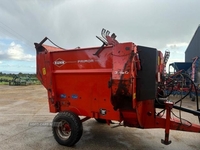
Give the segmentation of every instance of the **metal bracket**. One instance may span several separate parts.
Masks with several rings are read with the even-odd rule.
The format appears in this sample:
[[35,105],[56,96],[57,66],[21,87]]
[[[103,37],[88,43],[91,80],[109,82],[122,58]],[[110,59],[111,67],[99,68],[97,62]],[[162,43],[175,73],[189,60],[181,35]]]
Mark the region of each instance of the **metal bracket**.
[[110,33],[111,32],[103,28],[101,32],[101,36],[103,37],[96,36],[103,44],[96,52],[96,53],[92,55],[95,55],[99,57],[99,55],[102,51],[104,47],[104,46],[108,45],[107,39],[106,36],[109,36]]

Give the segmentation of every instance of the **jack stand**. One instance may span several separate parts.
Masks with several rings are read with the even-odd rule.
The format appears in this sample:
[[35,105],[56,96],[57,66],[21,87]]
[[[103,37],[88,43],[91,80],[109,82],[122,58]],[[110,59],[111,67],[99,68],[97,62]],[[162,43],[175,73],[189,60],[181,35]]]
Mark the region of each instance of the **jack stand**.
[[166,120],[165,135],[165,139],[163,139],[165,140],[161,139],[161,143],[165,144],[166,145],[172,144],[171,143],[171,141],[169,141],[169,137],[170,125],[171,111],[173,107],[173,102],[167,101],[165,102],[166,114]]

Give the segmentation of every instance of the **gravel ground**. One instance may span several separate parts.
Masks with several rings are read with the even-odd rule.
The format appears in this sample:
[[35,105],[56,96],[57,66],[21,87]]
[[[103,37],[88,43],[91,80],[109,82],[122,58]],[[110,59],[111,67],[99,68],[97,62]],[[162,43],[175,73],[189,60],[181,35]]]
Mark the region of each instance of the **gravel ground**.
[[[83,123],[84,130],[83,135],[79,142],[75,146],[71,148],[59,145],[54,139],[51,128],[51,122],[56,114],[49,113],[48,107],[46,90],[41,85],[21,86],[15,86],[1,85],[0,90],[0,150],[34,150],[38,149],[59,150],[65,149],[66,150],[74,149],[89,150],[107,150],[111,149],[128,150],[173,150],[200,150],[200,134],[196,133],[183,132],[179,131],[170,131],[170,139],[172,140],[172,144],[165,146],[160,142],[163,137],[164,139],[164,129],[144,129],[146,130],[124,127],[120,127],[112,128],[113,125],[109,126],[105,124],[99,124],[93,118]],[[183,118],[189,119],[193,122],[199,123],[193,115],[186,114],[182,114]],[[194,103],[187,98],[186,105],[191,108],[194,108]]]

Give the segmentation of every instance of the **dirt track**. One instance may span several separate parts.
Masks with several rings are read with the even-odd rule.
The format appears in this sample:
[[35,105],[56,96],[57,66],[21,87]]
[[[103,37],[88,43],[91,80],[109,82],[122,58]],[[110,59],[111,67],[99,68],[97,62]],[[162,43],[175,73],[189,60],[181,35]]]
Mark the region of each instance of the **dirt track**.
[[[102,124],[98,124],[93,118],[83,123],[84,130],[83,135],[80,141],[72,148],[65,147],[58,144],[54,139],[52,135],[51,126],[51,122],[55,115],[50,113],[48,109],[47,96],[46,90],[40,85],[28,86],[15,86],[1,85],[0,90],[0,150],[4,150],[8,149],[10,150],[49,149],[61,150],[64,149],[81,149],[85,150],[94,149],[99,150],[118,149],[125,150],[123,149],[140,150],[159,150],[163,149],[170,150],[172,149],[177,150],[200,150],[200,134],[196,133],[189,133],[177,131],[170,131],[170,139],[172,140],[172,144],[168,146],[163,145],[160,141],[164,136],[164,129],[150,129],[146,130],[124,127],[110,128],[115,125],[110,126]],[[183,114],[183,118],[187,118],[192,121],[198,123],[197,120],[193,115]],[[193,107],[194,102],[192,102],[188,99],[185,104],[189,107]]]

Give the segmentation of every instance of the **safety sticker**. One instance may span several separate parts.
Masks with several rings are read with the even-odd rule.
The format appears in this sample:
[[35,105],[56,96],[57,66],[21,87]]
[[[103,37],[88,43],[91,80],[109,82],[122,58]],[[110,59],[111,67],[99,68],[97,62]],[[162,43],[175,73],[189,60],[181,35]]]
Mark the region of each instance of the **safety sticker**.
[[60,98],[66,98],[66,94],[60,94]]
[[43,75],[46,75],[46,68],[42,68],[42,71]]
[[71,98],[73,99],[77,99],[78,97],[78,95],[76,94],[72,94]]

